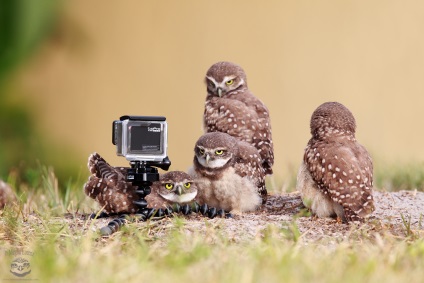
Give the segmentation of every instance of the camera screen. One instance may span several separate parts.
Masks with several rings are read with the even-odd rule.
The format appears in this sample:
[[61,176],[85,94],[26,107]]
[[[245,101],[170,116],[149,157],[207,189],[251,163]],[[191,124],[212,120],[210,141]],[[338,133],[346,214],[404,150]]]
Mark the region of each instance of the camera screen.
[[161,152],[161,141],[162,129],[160,123],[151,123],[147,125],[146,124],[142,125],[131,125],[129,129],[130,137],[130,151],[134,153],[138,152],[143,153],[154,153]]

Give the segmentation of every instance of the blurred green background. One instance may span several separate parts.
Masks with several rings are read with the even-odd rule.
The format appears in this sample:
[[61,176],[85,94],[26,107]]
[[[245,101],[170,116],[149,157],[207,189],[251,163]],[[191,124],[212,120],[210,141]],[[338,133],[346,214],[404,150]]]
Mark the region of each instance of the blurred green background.
[[40,164],[53,166],[60,181],[65,182],[70,178],[84,180],[88,174],[85,161],[91,152],[97,151],[113,165],[127,165],[126,160],[115,156],[115,149],[111,142],[111,122],[124,114],[167,116],[169,125],[169,153],[173,170],[186,170],[192,162],[194,144],[201,133],[203,106],[206,93],[203,78],[210,65],[221,60],[234,61],[246,70],[250,90],[270,108],[276,159],[274,179],[278,185],[294,176],[302,159],[303,150],[309,138],[309,118],[314,109],[324,101],[338,101],[346,105],[356,116],[358,127],[357,138],[373,154],[379,185],[388,187],[384,179],[385,174],[396,176],[399,182],[411,179],[416,186],[422,186],[424,152],[423,148],[422,115],[424,103],[424,1],[335,1],[187,1],[136,1],[114,2],[95,0],[54,1],[42,0],[35,1],[13,0],[0,2],[0,174],[4,179],[12,173],[24,177]]

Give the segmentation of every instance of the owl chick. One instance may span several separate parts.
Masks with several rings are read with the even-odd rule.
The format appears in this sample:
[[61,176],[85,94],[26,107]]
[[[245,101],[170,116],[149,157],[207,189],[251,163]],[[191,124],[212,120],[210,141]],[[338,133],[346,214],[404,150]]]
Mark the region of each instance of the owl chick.
[[164,174],[160,176],[160,180],[153,183],[151,187],[151,193],[145,197],[149,208],[156,208],[154,209],[164,208],[168,207],[175,203],[182,204],[189,203],[195,200],[198,191],[196,185],[191,176],[184,172],[180,171],[172,171]]
[[319,106],[312,115],[310,125],[312,137],[309,141],[305,150],[304,159],[297,177],[297,188],[300,192],[304,203],[317,217],[325,217],[336,216],[345,222],[354,221],[361,221],[374,210],[372,191],[373,183],[373,166],[371,158],[367,150],[355,140],[356,121],[351,112],[342,104],[335,102],[328,102]]
[[266,174],[272,174],[272,168],[274,161],[273,145],[271,131],[271,126],[269,112],[266,106],[248,90],[246,75],[243,69],[239,66],[233,63],[227,62],[218,62],[210,67],[207,72],[205,80],[207,87],[207,94],[204,113],[204,128],[205,132],[224,132],[240,140],[250,143],[259,151],[262,165]]
[[[92,174],[84,187],[85,194],[94,199],[101,205],[108,214],[115,213],[137,213],[138,207],[134,202],[140,198],[136,192],[137,187],[133,186],[131,182],[126,182],[126,168],[114,167],[110,166],[99,154],[95,153],[89,156],[88,167]],[[174,171],[168,172],[160,176],[160,180],[153,183],[151,187],[151,193],[145,197],[149,208],[164,208],[168,205],[175,203],[183,204],[192,201],[197,194],[197,189],[191,178],[186,172]]]
[[16,201],[16,197],[12,189],[8,184],[1,180],[0,181],[0,209],[3,209],[6,205],[10,205],[12,202]]
[[267,192],[265,186],[265,175],[260,156],[258,150],[248,143],[239,140],[225,133],[217,132],[203,134],[198,140],[194,148],[195,154],[193,166],[188,172],[196,182],[198,189],[198,194],[197,199],[200,204],[206,204],[210,206],[218,207],[236,214],[248,211],[252,211],[259,207],[266,198]]

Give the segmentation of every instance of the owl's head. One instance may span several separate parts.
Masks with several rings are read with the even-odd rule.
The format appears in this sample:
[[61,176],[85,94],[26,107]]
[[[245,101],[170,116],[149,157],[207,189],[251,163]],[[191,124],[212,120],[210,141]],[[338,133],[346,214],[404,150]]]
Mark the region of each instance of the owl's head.
[[354,117],[350,110],[340,103],[336,102],[326,102],[321,105],[314,111],[312,115],[310,124],[311,130],[311,134],[316,137],[325,136],[333,133],[336,134],[341,133],[347,135],[352,135],[354,136],[356,128],[356,122]]
[[237,140],[233,137],[225,133],[219,132],[212,132],[205,134],[199,138],[195,146],[195,162],[197,161],[202,167],[210,169],[217,169],[224,168],[230,165],[234,162],[233,158],[237,153]]
[[159,195],[163,198],[169,201],[176,203],[184,203],[192,201],[196,197],[197,193],[197,188],[192,178],[187,173],[180,171],[173,171],[163,174],[158,181],[154,183],[154,189],[156,189]]
[[246,75],[243,69],[239,66],[233,63],[224,61],[216,63],[210,67],[206,74],[205,82],[207,86],[208,95],[223,97],[224,96],[230,94],[235,91],[240,90],[247,88],[247,84]]

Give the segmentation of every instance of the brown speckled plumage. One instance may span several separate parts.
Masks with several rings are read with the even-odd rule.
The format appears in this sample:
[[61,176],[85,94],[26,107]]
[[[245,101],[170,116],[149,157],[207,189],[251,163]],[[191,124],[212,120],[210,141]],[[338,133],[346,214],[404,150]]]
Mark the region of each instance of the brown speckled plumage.
[[205,132],[224,132],[238,139],[249,143],[258,149],[262,162],[262,166],[267,174],[272,174],[272,167],[274,163],[274,158],[270,119],[267,107],[257,98],[251,93],[247,86],[247,81],[245,72],[241,67],[233,63],[227,62],[218,62],[210,67],[207,72],[205,80],[207,87],[207,94],[204,113],[204,128]]
[[360,221],[374,210],[372,193],[373,181],[373,166],[371,158],[366,149],[358,143],[355,137],[356,123],[352,113],[342,104],[335,102],[327,102],[318,107],[311,116],[311,131],[312,137],[308,143],[305,151],[303,163],[299,171],[297,185],[298,190],[302,193],[302,197],[306,205],[310,207],[315,214],[322,217],[335,215],[346,221]]

